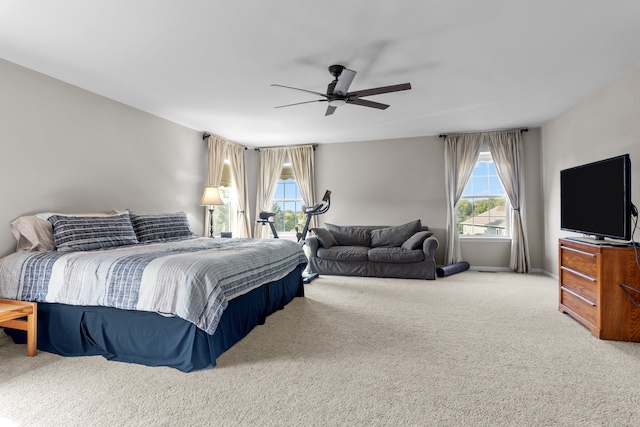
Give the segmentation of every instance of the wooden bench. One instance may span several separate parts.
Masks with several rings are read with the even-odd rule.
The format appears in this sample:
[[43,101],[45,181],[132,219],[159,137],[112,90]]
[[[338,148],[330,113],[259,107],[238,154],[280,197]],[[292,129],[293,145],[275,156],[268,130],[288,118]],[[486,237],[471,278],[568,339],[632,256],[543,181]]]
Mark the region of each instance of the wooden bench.
[[37,355],[37,303],[33,302],[19,301],[4,299],[0,299],[0,327],[22,330],[27,332],[27,354],[31,357]]

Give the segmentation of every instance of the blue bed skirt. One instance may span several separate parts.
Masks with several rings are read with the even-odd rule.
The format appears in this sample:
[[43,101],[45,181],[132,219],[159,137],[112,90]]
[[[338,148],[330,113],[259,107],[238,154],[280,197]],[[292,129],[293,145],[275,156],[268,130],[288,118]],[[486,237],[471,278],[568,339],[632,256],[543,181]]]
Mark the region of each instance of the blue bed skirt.
[[[191,323],[178,317],[166,317],[152,312],[132,311],[104,307],[38,303],[38,349],[64,356],[79,356],[102,355],[107,359],[153,366],[168,366],[187,372],[215,366],[217,357],[248,334],[256,325],[264,323],[267,316],[281,309],[295,297],[305,296],[301,274],[307,264],[302,264],[283,279],[261,286],[230,301],[214,334],[209,335]],[[6,329],[16,342],[26,342],[26,334],[22,331]]]

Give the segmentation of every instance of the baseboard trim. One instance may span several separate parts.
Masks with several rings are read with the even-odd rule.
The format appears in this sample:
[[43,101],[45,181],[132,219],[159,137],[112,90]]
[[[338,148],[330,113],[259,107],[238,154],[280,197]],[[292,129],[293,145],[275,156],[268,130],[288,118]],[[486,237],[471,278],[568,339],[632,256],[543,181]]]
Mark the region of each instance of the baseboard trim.
[[[469,270],[483,272],[513,272],[513,270],[507,267],[502,267],[480,266],[470,266]],[[558,276],[553,274],[545,270],[538,268],[532,268],[530,272],[536,274],[541,274],[558,280]]]
[[475,271],[486,272],[509,272],[514,271],[507,267],[498,267],[478,266],[470,266],[469,270]]
[[560,279],[559,278],[557,274],[553,274],[545,270],[541,270],[541,274],[542,274],[551,278],[555,279],[556,281]]

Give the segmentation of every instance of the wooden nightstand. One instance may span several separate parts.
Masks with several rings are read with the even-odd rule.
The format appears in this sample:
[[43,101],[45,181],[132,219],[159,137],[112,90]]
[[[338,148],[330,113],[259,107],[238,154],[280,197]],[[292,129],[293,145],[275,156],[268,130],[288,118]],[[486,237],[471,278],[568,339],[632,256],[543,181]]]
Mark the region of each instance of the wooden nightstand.
[[22,330],[27,332],[27,352],[29,357],[37,355],[37,303],[33,302],[19,301],[4,299],[0,299],[0,327]]

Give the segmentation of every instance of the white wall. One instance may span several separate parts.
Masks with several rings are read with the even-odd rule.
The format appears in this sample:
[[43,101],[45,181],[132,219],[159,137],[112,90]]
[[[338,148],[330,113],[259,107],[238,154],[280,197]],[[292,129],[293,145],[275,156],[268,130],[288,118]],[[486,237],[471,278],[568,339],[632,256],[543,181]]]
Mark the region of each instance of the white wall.
[[0,201],[0,255],[6,255],[15,249],[15,241],[9,229],[9,222],[22,215],[46,211],[73,212],[89,212],[128,208],[141,212],[187,212],[194,233],[202,234],[204,209],[198,205],[205,184],[206,146],[200,133],[0,59],[0,150]]
[[[315,152],[316,166],[316,195],[320,198],[326,189],[332,190],[331,209],[319,219],[321,223],[327,222],[342,225],[399,225],[412,220],[419,219],[432,230],[441,243],[436,255],[436,261],[443,264],[446,227],[446,197],[444,185],[444,141],[436,136],[413,138],[341,143],[320,145]],[[534,268],[541,269],[542,247],[542,199],[540,171],[540,129],[532,129],[524,135],[526,187],[531,259]],[[480,243],[462,242],[463,258],[475,267],[486,267],[498,269],[507,269],[509,265],[510,243],[489,243],[485,240]]]
[[[560,230],[560,191],[559,186],[560,170],[570,167],[619,155],[629,153],[632,164],[632,196],[635,203],[639,203],[640,195],[640,65],[639,63],[590,96],[546,124],[542,128],[542,167],[544,202],[544,250],[543,269],[557,275],[558,265],[557,247],[559,238],[576,234]],[[600,209],[596,201],[585,201],[585,209]]]

